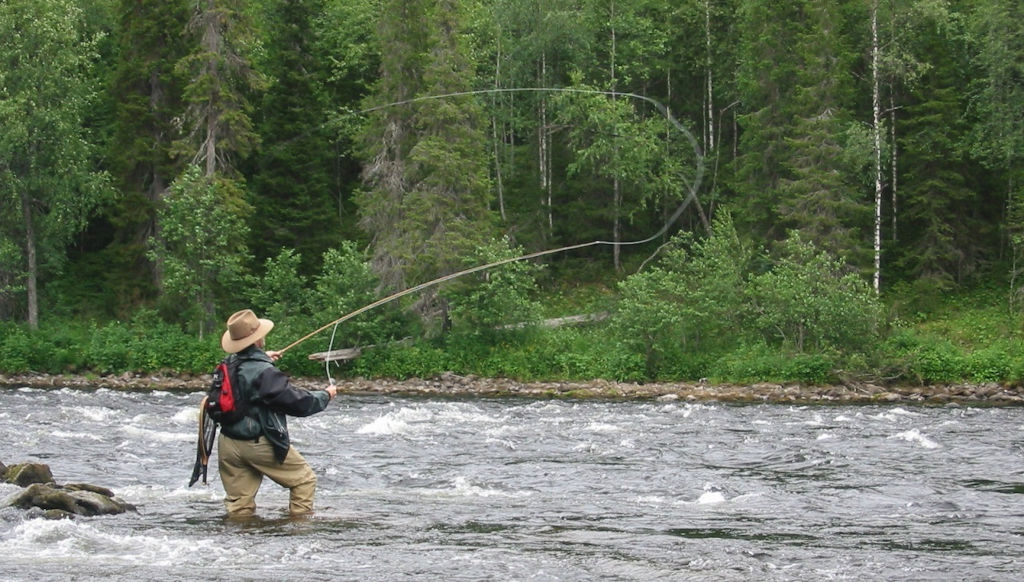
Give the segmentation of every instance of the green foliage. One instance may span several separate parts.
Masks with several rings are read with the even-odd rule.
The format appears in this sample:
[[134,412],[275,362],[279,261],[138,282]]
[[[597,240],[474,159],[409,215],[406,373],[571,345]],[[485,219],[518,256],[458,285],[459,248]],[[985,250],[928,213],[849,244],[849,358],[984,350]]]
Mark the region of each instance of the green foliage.
[[251,67],[248,53],[252,44],[253,30],[241,0],[210,0],[205,3],[197,3],[186,30],[190,35],[192,50],[176,64],[176,72],[187,78],[182,97],[187,106],[182,117],[184,137],[175,145],[175,153],[203,168],[203,173],[208,179],[218,174],[232,178],[236,177],[240,158],[244,158],[254,150],[260,139],[253,126],[248,92],[263,88],[264,76]]
[[711,237],[693,242],[688,236],[677,236],[672,247],[656,267],[628,278],[620,285],[621,296],[614,321],[617,334],[626,345],[640,349],[646,356],[648,372],[655,376],[663,365],[671,366],[687,353],[714,353],[735,344],[743,335],[743,319],[746,308],[745,288],[754,256],[752,249],[738,238],[729,213],[721,212],[716,220]]
[[421,342],[390,349],[370,350],[352,364],[351,371],[354,375],[399,379],[434,377],[452,369],[448,352],[427,342]]
[[104,216],[109,222],[110,245],[96,259],[106,266],[107,278],[102,283],[106,291],[104,299],[109,314],[122,314],[155,296],[157,278],[153,264],[146,259],[146,240],[156,229],[156,205],[164,190],[182,167],[171,155],[172,142],[178,134],[175,123],[182,110],[181,80],[174,75],[175,63],[185,55],[187,48],[183,33],[189,16],[189,4],[182,0],[111,0],[117,7],[117,22],[110,24],[112,41],[116,46],[114,61],[109,64],[112,72],[106,98],[110,108],[110,137],[105,145],[109,168],[123,196],[104,209]]
[[858,349],[870,345],[878,336],[881,320],[881,308],[873,292],[858,275],[847,272],[843,261],[834,259],[803,240],[794,232],[781,246],[781,255],[771,271],[751,278],[749,290],[753,311],[750,324],[769,341],[781,340],[783,345],[801,352],[808,348],[819,350],[835,348],[842,349]]
[[[542,267],[526,261],[512,261],[500,266],[482,271],[473,277],[457,280],[441,292],[449,301],[453,333],[486,338],[500,332],[500,326],[527,326],[539,321],[540,304],[534,299],[537,293],[536,276]],[[477,250],[464,261],[466,268],[514,258],[525,253],[523,249],[512,246],[508,239],[491,241]]]
[[215,317],[224,298],[233,295],[241,285],[247,251],[245,244],[248,231],[241,210],[233,210],[229,202],[238,198],[237,185],[228,180],[204,178],[197,167],[191,167],[175,181],[158,213],[158,218],[163,226],[161,238],[154,240],[150,256],[164,267],[164,292],[180,306],[183,317],[201,338],[219,323]]
[[[399,313],[398,301],[339,325],[337,342],[381,345],[345,368],[409,375],[447,369],[527,378],[584,377],[667,379],[770,377],[822,381],[828,368],[909,382],[1019,380],[1023,202],[1020,1],[879,3],[882,138],[887,167],[882,183],[883,293],[901,339],[886,341],[878,306],[846,270],[864,272],[873,190],[873,120],[868,4],[757,0],[596,2],[511,0],[490,3],[416,0],[220,0],[204,3],[107,0],[96,6],[67,0],[0,1],[0,319],[5,323],[30,311],[37,281],[47,335],[4,326],[6,366],[26,371],[193,366],[243,299],[276,320],[275,345],[373,301],[383,289],[401,289],[507,251],[487,246],[502,231],[528,252],[597,239],[640,240],[661,227],[684,188],[695,186],[703,212],[717,222],[710,238],[679,236],[663,260],[624,281],[607,267],[604,247],[549,257],[541,276],[502,269],[440,288],[452,298],[453,333],[408,350],[389,341],[418,333]],[[698,136],[708,169],[700,183],[688,184],[695,161],[656,107],[629,99],[557,95],[556,87],[588,87],[649,95]],[[548,316],[611,311],[612,322],[569,329],[490,330],[534,318],[538,309]],[[202,216],[156,217],[158,202],[183,190],[207,191],[219,209],[203,206]],[[238,216],[253,229],[243,239],[260,262],[252,264],[243,246],[185,245],[213,233],[239,233]],[[141,259],[148,239],[178,258],[212,248],[227,263]],[[98,219],[91,213],[105,196],[103,170],[116,175],[124,197]],[[812,252],[789,240],[775,261],[741,240],[773,245],[795,227]],[[167,330],[148,311],[146,327],[131,316],[158,295]],[[184,176],[168,194],[166,185],[188,161],[203,163],[202,178]],[[651,248],[626,246],[616,264],[638,266]],[[672,228],[696,233],[705,216],[687,211]],[[141,326],[165,335],[162,352],[139,335]],[[316,365],[297,357],[288,368],[316,374]],[[722,227],[723,208],[735,209],[735,226]],[[106,81],[110,94],[96,106],[97,83]],[[489,86],[501,92],[485,96],[460,94]],[[368,244],[374,269],[354,250]],[[249,269],[263,271],[243,286],[238,278]],[[421,304],[439,308],[444,302],[420,295]],[[357,213],[351,194],[362,187]]]
[[283,247],[276,257],[265,259],[263,276],[250,275],[246,277],[245,292],[250,308],[265,317],[277,322],[297,313],[301,313],[305,303],[307,282],[299,273],[301,256],[292,249]]
[[[88,225],[89,218],[100,203],[111,196],[105,173],[94,166],[96,146],[85,123],[97,89],[92,68],[99,36],[85,27],[82,10],[69,0],[11,0],[0,3],[0,113],[0,202],[4,216],[0,220],[0,314],[13,306],[5,298],[25,289],[29,325],[38,325],[39,316],[37,282],[60,269],[65,259],[65,246]],[[20,260],[12,260],[13,245],[17,245]]]
[[[380,282],[372,270],[365,254],[359,251],[353,242],[345,241],[338,248],[330,249],[324,253],[321,273],[313,280],[313,288],[307,295],[308,313],[316,319],[329,321],[348,314],[373,303],[378,299],[376,292]],[[394,304],[385,304],[342,323],[339,329],[342,338],[351,345],[383,342],[402,335],[408,325],[407,317],[400,313]],[[339,347],[338,342],[343,340],[335,339],[335,347]]]
[[12,324],[3,324],[0,328],[1,332],[0,337],[0,368],[10,373],[22,373],[33,369],[34,355],[39,352],[33,344],[30,334],[20,326]]
[[834,381],[834,371],[838,362],[833,354],[824,353],[806,354],[788,354],[766,344],[760,342],[740,347],[725,355],[711,367],[709,377],[719,381],[741,384],[763,382],[796,382],[810,384],[824,384]]
[[71,373],[120,374],[126,372],[153,373],[206,373],[220,357],[219,343],[210,340],[200,341],[175,326],[161,321],[154,311],[142,310],[129,322],[111,322],[106,324],[70,325],[63,322],[44,323],[37,331],[13,324],[0,324],[0,372],[11,373],[34,372],[56,374]]

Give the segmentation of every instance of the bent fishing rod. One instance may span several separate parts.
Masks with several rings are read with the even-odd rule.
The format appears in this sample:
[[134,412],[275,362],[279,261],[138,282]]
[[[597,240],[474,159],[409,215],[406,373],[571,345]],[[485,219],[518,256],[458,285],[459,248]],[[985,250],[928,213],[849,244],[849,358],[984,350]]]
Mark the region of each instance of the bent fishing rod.
[[[690,193],[658,231],[645,239],[633,241],[608,241],[598,240],[539,251],[475,266],[428,281],[392,294],[350,312],[310,332],[278,351],[280,355],[331,327],[336,326],[360,314],[400,298],[460,277],[513,262],[528,260],[548,255],[600,245],[624,246],[644,244],[663,236],[692,202],[697,201],[697,192],[703,179],[704,161],[700,146],[693,134],[682,125],[663,104],[647,96],[624,92],[568,88],[493,88],[486,89],[425,96],[372,107],[351,113],[351,115],[360,115],[398,106],[439,99],[486,94],[520,92],[559,92],[627,97],[642,100],[652,105],[677,129],[688,139],[694,151],[697,165],[697,173],[692,183],[686,183]],[[701,219],[706,230],[710,228],[702,211]]]

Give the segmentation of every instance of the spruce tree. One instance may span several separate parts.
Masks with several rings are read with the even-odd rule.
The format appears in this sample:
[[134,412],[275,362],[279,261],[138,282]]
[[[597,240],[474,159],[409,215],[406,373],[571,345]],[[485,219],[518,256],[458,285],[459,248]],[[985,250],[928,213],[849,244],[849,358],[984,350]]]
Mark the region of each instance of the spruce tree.
[[786,224],[800,231],[805,239],[836,256],[843,256],[849,264],[866,269],[870,266],[868,250],[870,244],[869,225],[870,210],[868,194],[858,190],[856,181],[846,171],[843,163],[844,133],[851,123],[852,87],[848,72],[854,59],[843,36],[844,24],[841,13],[833,3],[809,2],[804,9],[805,20],[797,37],[796,54],[798,64],[792,101],[794,117],[788,125],[785,152],[781,165],[784,175],[779,185],[779,217]]
[[122,303],[130,303],[144,298],[160,285],[160,272],[146,258],[147,240],[157,235],[156,208],[180,168],[170,150],[176,135],[175,118],[181,111],[181,82],[174,72],[175,63],[185,55],[186,48],[182,34],[188,20],[187,3],[183,0],[119,0],[119,20],[116,34],[117,64],[110,90],[115,105],[114,134],[108,157],[112,172],[123,195],[105,214],[114,228],[114,239],[107,250],[112,268],[109,284]]
[[262,87],[262,78],[252,67],[248,53],[253,37],[253,30],[240,0],[195,0],[187,29],[190,35],[191,51],[177,63],[177,70],[188,79],[184,89],[185,110],[183,129],[185,134],[176,147],[177,153],[186,157],[188,163],[202,166],[205,178],[216,176],[236,178],[240,162],[256,148],[260,139],[253,127],[251,116],[250,93]]
[[367,190],[359,200],[362,225],[373,237],[373,262],[385,285],[401,289],[459,269],[466,253],[483,245],[493,234],[492,216],[488,206],[490,192],[481,115],[472,96],[432,98],[470,90],[474,72],[461,44],[459,3],[450,0],[387,3],[381,21],[381,42],[392,48],[382,61],[381,80],[374,97],[384,103],[427,98],[414,104],[386,107],[367,131],[370,161],[365,175]]
[[898,128],[901,169],[901,211],[899,217],[900,245],[894,250],[903,274],[933,289],[948,289],[960,284],[977,268],[986,248],[992,248],[993,221],[982,219],[988,211],[978,190],[972,187],[972,174],[978,170],[966,154],[968,126],[965,117],[967,93],[961,89],[967,85],[964,73],[968,70],[961,29],[956,26],[960,17],[944,12],[916,30],[914,50],[929,67],[912,88]]
[[[331,187],[332,147],[326,131],[327,103],[323,87],[325,55],[315,53],[314,19],[323,12],[325,2],[314,0],[278,0],[273,2],[267,18],[264,73],[270,78],[259,111],[257,127],[261,140],[261,146],[255,160],[251,182],[255,215],[251,248],[256,258],[261,261],[276,256],[282,247],[293,248],[306,260],[318,258],[337,239],[340,228],[338,204]],[[305,271],[312,272],[312,266],[307,264]]]

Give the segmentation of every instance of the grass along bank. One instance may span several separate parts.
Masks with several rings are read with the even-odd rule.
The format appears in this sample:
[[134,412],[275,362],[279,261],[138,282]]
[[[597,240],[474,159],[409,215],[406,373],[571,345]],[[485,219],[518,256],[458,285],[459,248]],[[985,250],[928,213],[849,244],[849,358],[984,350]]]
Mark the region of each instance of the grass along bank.
[[[557,328],[533,327],[484,333],[449,334],[439,338],[377,344],[353,361],[331,365],[330,376],[340,381],[398,381],[450,377],[503,379],[517,383],[592,383],[599,381],[629,385],[755,386],[772,385],[877,387],[994,386],[1014,392],[1024,376],[1024,346],[1016,316],[1007,312],[1005,300],[995,293],[988,291],[948,299],[931,312],[915,311],[905,305],[892,305],[889,310],[903,313],[893,318],[875,344],[854,351],[833,348],[795,350],[790,346],[759,341],[746,341],[723,346],[705,343],[702,350],[666,343],[647,349],[629,337],[615,314],[607,320]],[[152,312],[142,310],[133,320],[104,322],[44,321],[37,331],[16,323],[0,322],[0,373],[8,377],[69,376],[94,381],[115,377],[197,378],[205,375],[222,356],[217,336],[200,339],[156,318]],[[294,377],[327,378],[324,365],[307,359],[306,354],[327,349],[331,338],[327,332],[289,351],[279,365]],[[301,334],[283,321],[275,331],[270,347],[282,346]],[[346,347],[342,329],[332,347]]]

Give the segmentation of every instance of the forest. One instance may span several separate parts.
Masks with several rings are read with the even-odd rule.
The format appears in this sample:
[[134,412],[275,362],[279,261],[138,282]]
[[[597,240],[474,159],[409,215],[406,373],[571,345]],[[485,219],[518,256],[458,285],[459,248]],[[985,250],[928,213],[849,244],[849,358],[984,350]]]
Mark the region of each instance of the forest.
[[[219,358],[218,339],[229,314],[250,307],[278,324],[271,339],[277,349],[321,327],[286,363],[291,373],[323,374],[305,353],[361,346],[360,358],[335,365],[340,376],[403,377],[456,373],[529,379],[712,380],[727,382],[1019,382],[1024,376],[1021,311],[1024,304],[1024,4],[1012,0],[196,0],[0,0],[0,373],[206,372]],[[424,286],[337,325],[323,325],[382,298]],[[493,261],[503,264],[437,283],[432,281]]]

